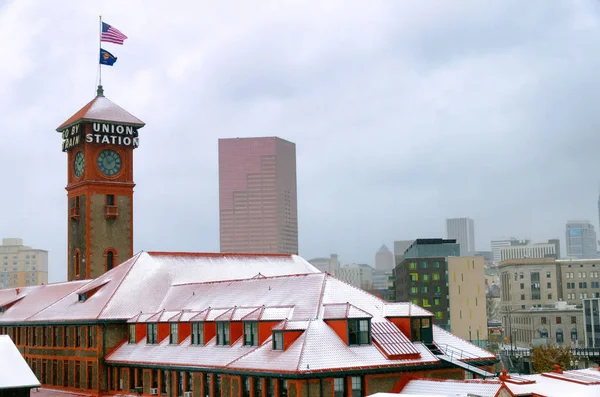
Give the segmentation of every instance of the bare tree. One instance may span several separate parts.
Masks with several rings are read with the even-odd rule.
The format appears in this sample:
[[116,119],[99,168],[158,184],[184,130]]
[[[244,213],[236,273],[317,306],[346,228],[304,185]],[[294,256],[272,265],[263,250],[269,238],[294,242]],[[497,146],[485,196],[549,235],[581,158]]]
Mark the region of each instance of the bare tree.
[[488,321],[493,320],[499,320],[500,318],[500,303],[498,298],[488,295],[486,295],[486,311],[487,319]]

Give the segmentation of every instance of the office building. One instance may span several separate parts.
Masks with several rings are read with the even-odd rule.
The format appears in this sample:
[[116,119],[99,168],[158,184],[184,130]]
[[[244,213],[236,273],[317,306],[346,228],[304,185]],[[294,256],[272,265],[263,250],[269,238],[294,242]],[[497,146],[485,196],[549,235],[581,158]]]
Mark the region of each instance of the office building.
[[567,254],[568,258],[579,259],[593,259],[598,257],[596,233],[593,225],[588,220],[576,221],[568,221],[566,225],[566,236]]
[[394,241],[394,248],[395,264],[393,265],[397,265],[403,258],[405,250],[416,240],[412,239],[414,240],[404,240]]
[[314,258],[307,261],[318,269],[323,272],[327,272],[331,274],[335,274],[335,273],[340,266],[339,257],[337,254],[330,254],[330,257],[322,257]]
[[434,323],[454,333],[458,333],[466,339],[483,341],[487,339],[487,322],[485,308],[485,288],[484,261],[483,257],[462,257],[458,256],[459,246],[454,240],[440,239],[417,239],[406,250],[403,258],[397,265],[394,272],[397,301],[409,301],[434,312]]
[[559,240],[550,240],[546,243],[532,243],[528,240],[521,240],[520,243],[516,243],[505,247],[500,248],[500,256],[501,262],[508,260],[530,258],[558,258],[560,253],[559,248]]
[[475,247],[474,221],[469,218],[455,218],[451,219],[447,219],[446,222],[447,239],[455,239],[460,246],[460,255],[470,255],[470,253],[476,250]]
[[590,298],[588,299],[583,299],[583,323],[585,347],[588,348],[600,348],[600,298]]
[[394,253],[389,250],[386,245],[382,245],[378,251],[375,256],[375,269],[382,270],[392,270],[395,265]]
[[294,143],[275,137],[264,137],[260,138],[219,139],[219,195],[220,217],[220,252],[243,253],[281,253],[294,254],[298,253],[298,226],[296,172],[296,149]]
[[335,273],[336,278],[363,290],[368,291],[373,288],[372,277],[374,269],[370,266],[365,264],[350,264],[348,265],[344,265],[337,269]]
[[0,247],[0,288],[17,287],[46,284],[48,283],[48,252],[44,250],[38,249],[23,245],[23,240],[19,238],[3,238]]
[[504,238],[493,240],[491,242],[491,249],[494,263],[497,264],[501,262],[501,258],[500,249],[504,247],[507,247],[519,242],[519,240],[513,237]]

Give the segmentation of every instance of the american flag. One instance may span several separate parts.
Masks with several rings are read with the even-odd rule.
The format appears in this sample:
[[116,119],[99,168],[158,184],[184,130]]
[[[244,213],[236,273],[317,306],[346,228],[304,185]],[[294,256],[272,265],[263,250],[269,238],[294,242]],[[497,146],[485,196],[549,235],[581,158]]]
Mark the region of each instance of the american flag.
[[106,23],[102,22],[102,26],[101,41],[113,43],[122,45],[127,37],[117,29]]

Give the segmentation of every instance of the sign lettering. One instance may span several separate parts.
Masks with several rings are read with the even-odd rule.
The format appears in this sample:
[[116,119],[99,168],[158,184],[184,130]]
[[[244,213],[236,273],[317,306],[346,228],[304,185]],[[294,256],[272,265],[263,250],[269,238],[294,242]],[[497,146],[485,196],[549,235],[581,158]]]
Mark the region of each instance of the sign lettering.
[[[137,128],[132,126],[107,123],[94,122],[85,134],[85,143],[106,144],[122,146],[127,146],[135,148],[139,147],[139,140]],[[62,147],[62,151],[66,151],[83,143],[84,138],[82,132],[81,123],[68,128],[62,131],[62,136],[63,140]]]

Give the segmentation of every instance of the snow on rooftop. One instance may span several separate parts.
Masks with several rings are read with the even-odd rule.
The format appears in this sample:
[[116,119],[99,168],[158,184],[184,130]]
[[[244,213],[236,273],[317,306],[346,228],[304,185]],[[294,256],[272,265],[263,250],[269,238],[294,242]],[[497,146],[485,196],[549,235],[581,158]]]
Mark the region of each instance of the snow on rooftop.
[[519,375],[519,379],[525,379],[534,383],[513,383],[510,378],[506,380],[505,384],[514,395],[529,395],[533,394],[548,397],[562,397],[567,396],[588,397],[595,397],[600,396],[600,384],[597,383],[600,379],[600,371],[595,369],[590,369],[565,371],[561,374],[551,373],[528,375]]
[[427,393],[436,395],[453,396],[466,396],[470,394],[482,397],[495,397],[502,386],[501,380],[459,380],[413,379],[408,382],[401,391],[400,395],[427,395]]
[[143,127],[145,123],[124,109],[114,103],[104,96],[97,96],[57,128],[57,131],[61,131],[65,128],[76,123],[81,120],[90,121],[102,121],[133,125],[134,126]]
[[16,388],[39,387],[40,383],[23,358],[17,348],[13,343],[10,337],[6,335],[0,335],[0,390],[5,389]]

